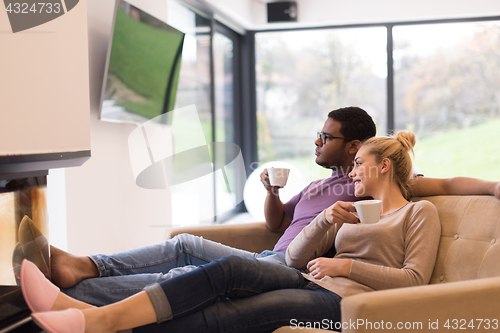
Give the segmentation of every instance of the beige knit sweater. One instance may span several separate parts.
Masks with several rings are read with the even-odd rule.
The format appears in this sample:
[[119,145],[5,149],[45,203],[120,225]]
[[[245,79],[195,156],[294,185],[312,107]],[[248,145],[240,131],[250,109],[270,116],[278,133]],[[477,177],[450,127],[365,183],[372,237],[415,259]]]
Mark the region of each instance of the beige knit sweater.
[[334,292],[343,297],[370,291],[427,284],[430,280],[436,258],[441,228],[436,208],[429,201],[420,201],[415,203],[411,202],[391,213],[382,215],[379,222],[372,224],[330,224],[325,218],[323,213],[318,215],[289,245],[286,254],[286,262],[289,266],[300,269],[304,269],[309,261],[323,255],[335,244],[336,252],[335,258],[344,258],[353,260],[348,278],[327,276],[318,280],[307,274],[303,275],[308,279],[329,290]]

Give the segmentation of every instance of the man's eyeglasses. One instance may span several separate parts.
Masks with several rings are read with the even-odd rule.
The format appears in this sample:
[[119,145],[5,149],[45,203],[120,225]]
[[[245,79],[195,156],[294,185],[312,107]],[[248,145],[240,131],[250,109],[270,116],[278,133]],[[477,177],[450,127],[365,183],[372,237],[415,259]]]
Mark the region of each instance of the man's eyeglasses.
[[342,137],[340,137],[332,136],[326,133],[321,132],[317,132],[317,139],[318,137],[323,145],[327,143],[326,142],[327,140],[340,139],[346,140],[346,138]]

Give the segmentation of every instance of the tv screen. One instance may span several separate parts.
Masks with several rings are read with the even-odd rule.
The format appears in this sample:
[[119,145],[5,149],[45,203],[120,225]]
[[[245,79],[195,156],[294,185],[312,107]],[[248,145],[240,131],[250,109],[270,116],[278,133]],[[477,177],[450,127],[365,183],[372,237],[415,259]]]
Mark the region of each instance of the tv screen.
[[174,109],[184,38],[184,33],[122,0],[117,0],[112,43],[109,53],[107,71],[103,88],[101,111],[101,120],[141,123]]

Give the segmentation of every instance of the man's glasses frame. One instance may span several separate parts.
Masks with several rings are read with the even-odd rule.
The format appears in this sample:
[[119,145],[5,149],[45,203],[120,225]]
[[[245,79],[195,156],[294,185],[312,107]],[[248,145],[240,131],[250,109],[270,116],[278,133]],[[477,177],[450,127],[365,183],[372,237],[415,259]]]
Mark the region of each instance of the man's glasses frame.
[[321,132],[317,132],[317,138],[320,139],[320,140],[323,145],[326,144],[327,139],[331,140],[336,139],[341,139],[349,141],[351,140],[344,137],[340,137],[332,136],[327,133]]

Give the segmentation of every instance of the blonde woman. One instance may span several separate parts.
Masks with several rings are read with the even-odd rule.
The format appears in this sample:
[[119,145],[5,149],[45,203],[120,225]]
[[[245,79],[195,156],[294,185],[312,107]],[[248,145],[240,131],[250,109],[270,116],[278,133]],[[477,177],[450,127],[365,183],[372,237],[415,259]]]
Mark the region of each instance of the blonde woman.
[[[427,201],[409,202],[408,182],[412,173],[411,154],[415,143],[415,136],[409,132],[402,132],[393,138],[372,138],[365,142],[356,155],[355,164],[350,176],[355,184],[355,196],[369,196],[382,201],[381,218],[376,224],[361,224],[352,213],[356,210],[351,203],[338,202],[321,213],[291,243],[285,256],[289,267],[235,256],[229,256],[200,267],[188,273],[154,285],[135,295],[117,303],[96,308],[68,297],[48,282],[34,266],[24,261],[21,273],[22,289],[35,321],[48,332],[113,332],[132,329],[136,332],[154,332],[158,331],[187,332],[219,331],[224,332],[268,332],[282,326],[297,325],[316,325],[327,322],[330,326],[321,328],[340,329],[340,302],[343,297],[369,291],[426,284],[430,279],[436,256],[440,234],[440,225],[435,207]],[[332,258],[322,257],[334,244],[337,254]],[[309,273],[301,273],[298,269],[307,268]]]

